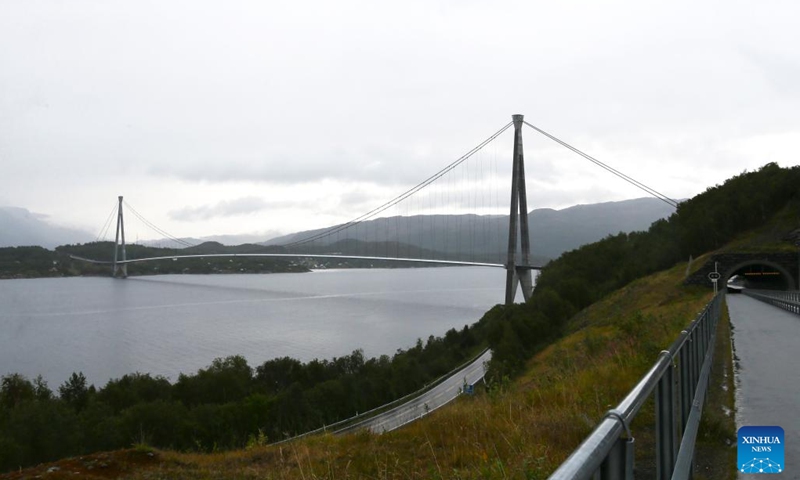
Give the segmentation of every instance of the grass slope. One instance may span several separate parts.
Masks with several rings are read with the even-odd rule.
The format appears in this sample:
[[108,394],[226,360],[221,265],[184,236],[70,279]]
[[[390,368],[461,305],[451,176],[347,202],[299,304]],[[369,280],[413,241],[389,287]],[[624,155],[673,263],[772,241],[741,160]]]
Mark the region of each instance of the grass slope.
[[[135,479],[166,478],[273,478],[278,479],[353,478],[546,478],[593,428],[605,411],[617,404],[655,360],[659,351],[667,347],[712,297],[707,289],[681,286],[686,265],[678,265],[671,269],[636,281],[578,314],[569,325],[570,334],[546,348],[528,362],[526,373],[514,381],[491,385],[485,393],[458,401],[401,430],[381,435],[362,433],[344,437],[320,436],[280,446],[260,446],[256,438],[251,448],[242,451],[201,454],[154,451],[151,462],[126,462],[132,452],[112,452],[119,457],[114,469],[114,477]],[[632,426],[637,442],[637,474],[652,470],[652,406],[645,406]],[[736,434],[729,414],[705,414],[701,446],[708,446],[704,457],[719,453],[720,440]],[[93,456],[71,465],[85,477],[110,478],[100,469],[81,469],[80,464],[91,464]],[[8,475],[2,478],[20,478],[44,472],[49,466]],[[721,410],[715,400],[707,410]]]

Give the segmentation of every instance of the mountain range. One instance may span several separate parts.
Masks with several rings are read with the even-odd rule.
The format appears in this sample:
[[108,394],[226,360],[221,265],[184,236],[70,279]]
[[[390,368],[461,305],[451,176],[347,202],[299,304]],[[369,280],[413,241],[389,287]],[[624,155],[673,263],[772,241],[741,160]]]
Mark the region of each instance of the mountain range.
[[[360,223],[340,232],[325,236],[307,245],[317,251],[324,245],[338,245],[355,241],[385,244],[394,243],[413,246],[425,250],[453,253],[461,259],[473,255],[484,261],[502,259],[508,243],[508,215],[481,216],[473,215],[427,215],[423,216],[381,218]],[[655,198],[638,199],[575,206],[559,210],[549,209],[537,209],[530,212],[528,218],[531,240],[532,255],[540,259],[555,259],[562,253],[617,233],[646,230],[655,221],[673,214],[674,208]],[[283,245],[294,242],[302,242],[335,227],[324,229],[310,230],[274,238],[260,244],[265,245]]]
[[[487,261],[500,259],[507,248],[508,215],[479,216],[475,215],[427,215],[423,216],[381,218],[363,222],[338,233],[321,238],[307,247],[312,250],[337,251],[344,254],[368,244],[377,250],[384,247],[390,255],[390,249],[404,245],[412,251],[430,251],[447,252],[463,258],[470,255]],[[675,211],[672,207],[654,198],[641,198],[630,200],[573,206],[562,210],[536,209],[528,214],[531,235],[532,253],[539,260],[556,258],[564,252],[613,234],[647,229],[653,221],[670,216]],[[42,216],[19,207],[0,207],[0,246],[38,245],[49,248],[66,244],[91,242],[93,238],[89,233],[57,226],[46,222]],[[329,229],[319,229],[299,232],[258,242],[260,238],[254,235],[220,235],[185,239],[191,243],[214,241],[229,245],[252,243],[268,246],[286,244],[312,237]],[[156,240],[142,243],[157,245],[162,241]]]
[[75,243],[85,243],[93,240],[92,235],[87,232],[54,225],[44,220],[46,216],[34,213],[26,209],[17,207],[0,206],[0,247],[13,246],[40,246],[52,249],[59,245]]

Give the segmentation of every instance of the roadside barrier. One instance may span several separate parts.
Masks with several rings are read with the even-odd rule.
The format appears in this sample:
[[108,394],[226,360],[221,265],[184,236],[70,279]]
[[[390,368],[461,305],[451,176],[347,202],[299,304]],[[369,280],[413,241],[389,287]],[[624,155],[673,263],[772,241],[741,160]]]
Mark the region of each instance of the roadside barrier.
[[656,459],[656,476],[657,480],[691,478],[695,444],[713,358],[716,327],[721,313],[723,294],[718,292],[668,349],[661,352],[656,362],[616,408],[609,410],[594,430],[556,471],[549,478],[553,480],[575,480],[634,479],[634,435],[629,426],[650,395],[654,394],[656,429],[655,441]]
[[742,293],[760,301],[770,304],[796,314],[800,314],[800,292],[796,291],[755,290],[751,289],[743,289]]
[[273,442],[269,445],[278,445],[297,440],[312,435],[330,432],[336,434],[344,433],[350,430],[364,422],[382,413],[390,410],[424,394],[473,363],[487,352],[490,348],[485,348],[474,357],[460,365],[444,375],[414,392],[408,394],[389,403],[377,407],[365,412],[358,413],[353,416],[328,425],[323,426],[314,430]]

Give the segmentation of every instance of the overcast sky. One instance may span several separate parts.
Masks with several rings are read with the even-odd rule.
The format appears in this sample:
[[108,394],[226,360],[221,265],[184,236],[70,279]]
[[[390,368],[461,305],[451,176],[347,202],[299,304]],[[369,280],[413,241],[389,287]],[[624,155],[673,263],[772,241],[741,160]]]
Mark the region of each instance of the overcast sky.
[[[20,206],[49,216],[50,221],[98,233],[119,194],[152,222],[177,236],[288,232],[346,221],[383,202],[458,158],[520,113],[530,122],[673,198],[688,198],[731,176],[775,161],[784,167],[799,164],[800,122],[800,3],[793,1],[485,1],[226,1],[0,0],[0,205]],[[640,197],[645,194],[528,130],[524,130],[530,209]],[[505,135],[492,144],[492,155],[510,160],[511,136]],[[135,236],[155,237],[143,228]]]

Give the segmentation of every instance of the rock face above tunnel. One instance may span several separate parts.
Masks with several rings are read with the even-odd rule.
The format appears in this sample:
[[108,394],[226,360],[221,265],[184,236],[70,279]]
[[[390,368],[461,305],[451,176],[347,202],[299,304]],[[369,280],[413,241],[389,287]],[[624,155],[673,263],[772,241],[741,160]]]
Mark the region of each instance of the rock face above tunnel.
[[687,277],[684,282],[685,285],[700,285],[711,286],[712,284],[708,277],[709,273],[715,271],[715,263],[721,276],[719,286],[724,285],[734,273],[748,266],[762,266],[772,269],[781,273],[781,277],[787,280],[789,289],[797,289],[798,254],[793,252],[785,252],[781,253],[729,253],[713,255],[702,267]]

